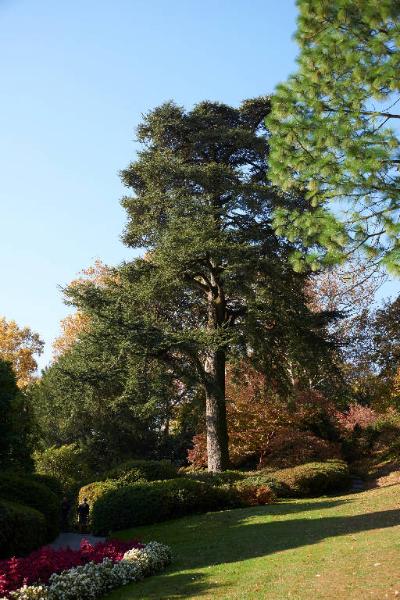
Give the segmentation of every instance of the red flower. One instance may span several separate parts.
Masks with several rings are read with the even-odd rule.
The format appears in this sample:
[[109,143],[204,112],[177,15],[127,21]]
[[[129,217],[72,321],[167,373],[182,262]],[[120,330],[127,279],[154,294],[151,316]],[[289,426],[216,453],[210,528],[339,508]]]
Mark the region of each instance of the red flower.
[[132,548],[140,548],[144,546],[136,540],[125,541],[117,540],[109,540],[93,545],[86,540],[82,540],[79,551],[66,548],[56,550],[50,547],[43,547],[22,558],[12,558],[0,561],[0,596],[5,596],[11,591],[26,585],[31,585],[37,583],[46,584],[53,573],[58,573],[89,562],[101,563],[104,558],[109,558],[115,562],[122,560],[125,552]]

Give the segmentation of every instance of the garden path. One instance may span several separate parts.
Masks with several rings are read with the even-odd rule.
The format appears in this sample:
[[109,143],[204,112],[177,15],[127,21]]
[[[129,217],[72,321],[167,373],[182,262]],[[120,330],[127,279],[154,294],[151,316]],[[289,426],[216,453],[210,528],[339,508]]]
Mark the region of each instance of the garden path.
[[75,550],[79,549],[81,541],[85,538],[89,543],[94,544],[105,540],[107,538],[101,537],[97,537],[89,534],[69,533],[61,533],[50,545],[51,548],[57,549],[69,547],[71,549]]

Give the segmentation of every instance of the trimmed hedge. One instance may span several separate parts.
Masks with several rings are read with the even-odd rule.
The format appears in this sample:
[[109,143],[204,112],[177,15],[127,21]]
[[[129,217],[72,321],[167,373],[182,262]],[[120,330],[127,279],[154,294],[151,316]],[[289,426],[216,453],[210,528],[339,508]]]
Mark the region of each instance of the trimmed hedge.
[[12,556],[20,556],[28,553],[46,542],[46,523],[44,515],[40,512],[32,508],[4,500],[0,500],[0,558],[8,558]]
[[95,505],[96,501],[109,491],[117,490],[119,487],[123,487],[123,483],[117,480],[108,479],[104,481],[99,481],[88,484],[82,487],[79,492],[78,499],[78,503],[82,503],[85,498],[86,498],[91,508]]
[[291,468],[283,469],[275,472],[270,475],[265,477],[278,496],[283,497],[309,497],[318,496],[348,489],[350,482],[350,478],[348,466],[344,461],[338,460],[330,460],[326,462],[313,462]]
[[[6,500],[27,506],[38,511],[44,515],[46,524],[46,537],[45,541],[51,541],[56,537],[59,532],[60,520],[60,512],[59,499],[56,494],[43,484],[36,481],[31,477],[26,477],[9,474],[0,474],[0,498]],[[38,542],[37,546],[41,545]]]
[[234,489],[240,489],[241,485],[268,486],[279,497],[299,497],[316,496],[345,489],[349,486],[350,480],[348,466],[343,460],[329,460],[325,462],[312,462],[297,466],[278,470],[266,469],[250,472],[230,471],[214,474],[205,471],[186,473],[185,477],[198,480],[206,481],[213,486],[222,486],[227,485]]
[[206,512],[240,505],[240,501],[231,490],[211,486],[205,483],[182,478],[170,480],[141,483],[124,486],[120,486],[109,481],[90,485],[82,489],[79,495],[80,501],[84,497],[89,498],[88,487],[94,500],[91,509],[91,521],[92,529],[95,534],[107,534],[112,531],[129,528],[134,526],[153,523],[183,516],[188,514]]
[[176,467],[168,460],[157,461],[153,460],[129,460],[117,466],[106,473],[106,477],[109,479],[117,479],[122,481],[126,484],[135,483],[141,481],[152,481],[174,479],[178,476]]

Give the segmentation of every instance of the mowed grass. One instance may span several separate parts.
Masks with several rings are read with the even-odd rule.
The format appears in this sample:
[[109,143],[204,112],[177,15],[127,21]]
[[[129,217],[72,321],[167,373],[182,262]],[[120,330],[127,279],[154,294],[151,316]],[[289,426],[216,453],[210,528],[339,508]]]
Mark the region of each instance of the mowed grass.
[[189,598],[243,600],[264,599],[279,600],[283,599],[300,600],[331,599],[340,600],[374,598],[379,600],[400,597],[400,484],[351,495],[282,502],[271,506],[232,510],[185,518],[156,525],[133,529],[117,534],[124,539],[136,537],[144,541],[157,540],[171,545],[174,556],[173,563],[167,571],[142,582],[121,588],[108,596],[108,600],[149,600]]

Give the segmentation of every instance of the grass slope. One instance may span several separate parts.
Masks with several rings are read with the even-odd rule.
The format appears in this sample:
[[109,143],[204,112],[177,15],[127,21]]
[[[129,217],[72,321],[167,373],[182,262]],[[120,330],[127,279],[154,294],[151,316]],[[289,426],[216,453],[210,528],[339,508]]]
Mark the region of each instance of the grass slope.
[[328,599],[343,600],[369,598],[379,599],[400,597],[400,484],[352,495],[282,502],[276,505],[235,510],[190,517],[122,532],[118,535],[124,538],[138,537],[144,541],[154,539],[172,545],[174,556],[173,565],[163,574],[118,590],[108,596],[108,600],[173,600],[185,598],[244,600],[268,599],[279,600],[288,598],[292,600]]

